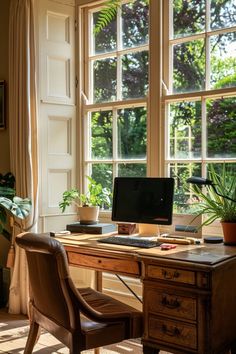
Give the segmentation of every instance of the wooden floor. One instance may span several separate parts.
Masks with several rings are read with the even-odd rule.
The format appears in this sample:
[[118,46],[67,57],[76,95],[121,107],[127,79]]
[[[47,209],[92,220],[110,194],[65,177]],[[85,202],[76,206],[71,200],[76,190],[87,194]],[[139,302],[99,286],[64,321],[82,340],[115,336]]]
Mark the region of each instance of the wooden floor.
[[[23,354],[24,349],[27,338],[29,327],[28,319],[24,316],[20,315],[12,315],[8,314],[6,309],[0,309],[0,353],[9,353],[14,354],[19,353]],[[47,333],[43,332],[40,337],[38,342],[35,347],[34,353],[41,354],[57,353],[64,354],[68,354],[69,350],[65,347],[58,341],[54,337]],[[142,346],[139,341],[124,341],[124,342],[108,346],[100,349],[100,354],[142,354]],[[95,352],[91,350],[89,351],[84,351],[84,354],[91,354]],[[161,351],[160,354],[168,354],[168,353]]]

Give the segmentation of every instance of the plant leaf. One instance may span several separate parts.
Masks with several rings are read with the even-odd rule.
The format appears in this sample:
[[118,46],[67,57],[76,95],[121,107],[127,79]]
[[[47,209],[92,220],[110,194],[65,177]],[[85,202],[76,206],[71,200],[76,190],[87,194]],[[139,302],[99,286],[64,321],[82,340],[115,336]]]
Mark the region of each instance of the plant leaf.
[[110,1],[106,2],[105,7],[100,11],[97,22],[94,28],[94,33],[95,35],[101,32],[115,17],[117,13],[117,9],[121,7],[121,0],[108,0]]
[[11,200],[5,197],[0,197],[0,205],[9,211],[10,211],[10,213],[17,217],[21,219],[25,219],[29,214],[31,209],[31,203],[30,199],[27,198],[23,199],[19,197],[14,197],[13,200]]

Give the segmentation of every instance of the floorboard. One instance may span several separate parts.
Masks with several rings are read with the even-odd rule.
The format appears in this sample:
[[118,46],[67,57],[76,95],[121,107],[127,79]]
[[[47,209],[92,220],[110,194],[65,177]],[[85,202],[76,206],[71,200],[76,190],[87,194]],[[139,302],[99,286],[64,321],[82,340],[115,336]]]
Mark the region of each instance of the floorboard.
[[[23,354],[28,333],[29,328],[29,324],[28,320],[25,316],[21,315],[13,315],[8,313],[6,309],[0,309],[0,353],[14,354],[18,353]],[[69,350],[65,347],[56,339],[51,335],[45,332],[43,332],[40,337],[38,342],[35,347],[34,353],[41,354],[68,354]],[[139,340],[132,340],[130,341],[126,341],[108,346],[100,349],[100,354],[142,354],[142,346]],[[92,350],[82,352],[85,354],[91,354],[95,352]],[[169,353],[161,351],[160,354],[167,354]]]

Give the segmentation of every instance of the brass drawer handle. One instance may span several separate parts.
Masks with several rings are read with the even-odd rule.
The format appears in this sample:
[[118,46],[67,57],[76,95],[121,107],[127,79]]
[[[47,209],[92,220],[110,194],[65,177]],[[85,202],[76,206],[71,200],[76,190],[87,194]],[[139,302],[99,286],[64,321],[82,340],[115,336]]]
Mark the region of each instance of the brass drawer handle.
[[167,335],[173,337],[177,337],[181,335],[181,331],[176,327],[175,327],[168,329],[168,328],[164,323],[161,328],[162,332]]
[[170,309],[175,309],[180,307],[181,306],[181,302],[176,298],[177,299],[170,299],[170,300],[166,298],[168,297],[164,296],[163,295],[162,301],[162,305]]
[[166,279],[174,279],[179,277],[180,275],[180,274],[177,270],[173,271],[175,272],[169,271],[162,269],[162,274],[165,280]]

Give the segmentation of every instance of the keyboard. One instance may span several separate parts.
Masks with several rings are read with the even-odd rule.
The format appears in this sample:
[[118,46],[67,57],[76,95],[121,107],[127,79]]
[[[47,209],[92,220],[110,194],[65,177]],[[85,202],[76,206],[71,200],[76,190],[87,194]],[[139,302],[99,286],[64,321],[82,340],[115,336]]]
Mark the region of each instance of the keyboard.
[[110,237],[99,239],[98,242],[102,243],[111,244],[115,244],[125,246],[130,246],[142,248],[151,248],[156,247],[161,245],[161,242],[155,241],[156,240],[145,239],[138,236],[110,236]]

